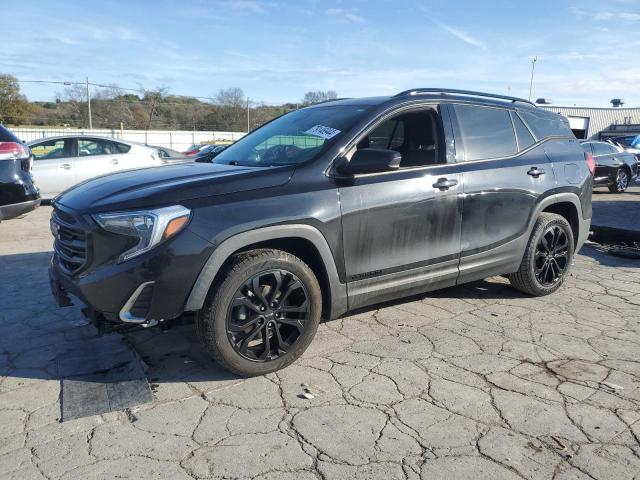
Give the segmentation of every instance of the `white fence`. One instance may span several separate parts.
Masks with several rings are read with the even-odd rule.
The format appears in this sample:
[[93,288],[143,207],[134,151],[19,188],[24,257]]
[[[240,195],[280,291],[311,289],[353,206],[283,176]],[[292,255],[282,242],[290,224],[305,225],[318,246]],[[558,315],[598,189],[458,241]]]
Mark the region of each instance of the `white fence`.
[[108,129],[84,129],[43,127],[39,128],[22,128],[18,127],[11,129],[14,134],[26,142],[43,138],[62,135],[91,135],[138,142],[149,145],[168,147],[178,151],[185,151],[191,144],[214,142],[227,143],[236,141],[247,133],[240,132],[201,131],[167,130],[130,130]]

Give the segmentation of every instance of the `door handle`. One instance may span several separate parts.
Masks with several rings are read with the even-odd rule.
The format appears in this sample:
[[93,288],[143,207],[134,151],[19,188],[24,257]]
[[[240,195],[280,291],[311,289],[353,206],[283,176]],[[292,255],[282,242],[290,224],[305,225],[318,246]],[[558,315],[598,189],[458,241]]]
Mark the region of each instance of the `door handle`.
[[112,164],[116,164],[116,166],[119,162],[119,160],[117,159],[112,159],[111,162]]
[[527,173],[529,175],[534,176],[532,177],[537,178],[541,175],[543,175],[546,173],[544,169],[536,167],[532,167]]
[[451,187],[457,186],[458,182],[456,179],[450,180],[446,178],[440,178],[432,186],[441,190],[442,191],[447,190]]
[[69,170],[71,167],[71,165],[67,163],[63,164],[62,165],[61,163],[60,168],[67,170]]

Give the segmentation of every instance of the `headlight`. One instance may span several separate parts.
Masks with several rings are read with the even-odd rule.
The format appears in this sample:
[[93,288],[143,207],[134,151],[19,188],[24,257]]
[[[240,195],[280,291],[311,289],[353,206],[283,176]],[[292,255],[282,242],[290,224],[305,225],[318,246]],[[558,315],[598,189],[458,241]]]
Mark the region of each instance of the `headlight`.
[[138,244],[120,255],[119,262],[123,262],[148,251],[163,241],[168,239],[175,235],[185,227],[190,217],[190,210],[180,205],[172,206],[149,210],[98,214],[93,215],[94,220],[105,230],[114,233],[138,238]]

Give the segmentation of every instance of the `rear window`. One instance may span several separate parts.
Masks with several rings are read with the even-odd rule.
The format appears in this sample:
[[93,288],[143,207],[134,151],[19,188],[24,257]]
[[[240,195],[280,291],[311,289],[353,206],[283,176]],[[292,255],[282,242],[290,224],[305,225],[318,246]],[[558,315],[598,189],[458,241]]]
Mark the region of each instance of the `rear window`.
[[0,126],[0,142],[15,142],[22,143],[14,134],[7,129],[1,125]]
[[114,143],[118,152],[123,153],[128,153],[131,148],[131,146],[126,144],[115,142]]
[[571,130],[567,119],[559,114],[553,114],[529,111],[520,111],[519,113],[539,140],[540,139],[551,136],[562,136],[575,138],[575,136]]
[[520,151],[524,150],[535,143],[535,140],[531,133],[520,118],[515,112],[512,112],[512,118],[513,120]]
[[585,153],[593,154],[592,148],[591,147],[591,143],[587,142],[581,144],[582,148]]
[[466,161],[505,157],[517,154],[517,148],[515,135],[509,112],[505,109],[467,105],[455,105],[454,107],[464,148]]

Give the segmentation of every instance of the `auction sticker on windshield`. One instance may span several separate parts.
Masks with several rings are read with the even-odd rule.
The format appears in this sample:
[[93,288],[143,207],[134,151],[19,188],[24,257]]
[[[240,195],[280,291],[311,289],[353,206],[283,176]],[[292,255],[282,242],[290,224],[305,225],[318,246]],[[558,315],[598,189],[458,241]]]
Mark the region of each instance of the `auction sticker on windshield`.
[[325,126],[321,125],[316,125],[308,130],[304,132],[304,133],[321,137],[328,140],[340,133],[340,130]]

